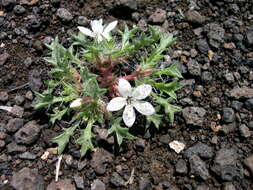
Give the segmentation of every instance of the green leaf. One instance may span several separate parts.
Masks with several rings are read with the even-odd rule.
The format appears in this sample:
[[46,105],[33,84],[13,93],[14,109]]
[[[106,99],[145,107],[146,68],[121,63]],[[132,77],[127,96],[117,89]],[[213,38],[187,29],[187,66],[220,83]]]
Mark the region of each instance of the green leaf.
[[93,98],[96,99],[100,98],[106,91],[106,89],[104,89],[100,88],[96,79],[97,77],[97,75],[90,73],[87,67],[82,67],[80,73],[83,83],[83,92],[85,96],[88,96]]
[[45,107],[49,107],[53,104],[60,102],[64,101],[63,100],[63,98],[61,97],[54,97],[56,96],[45,94],[47,95],[41,94],[36,92],[35,94],[38,99],[38,104],[37,102],[34,106],[34,109],[39,109]]
[[171,98],[166,99],[159,97],[156,95],[154,97],[157,103],[164,107],[164,111],[166,115],[167,114],[171,122],[174,122],[174,114],[177,112],[181,112],[182,109],[180,107],[170,104],[171,100],[172,101],[174,100]]
[[120,146],[125,138],[127,139],[131,139],[136,138],[128,132],[129,130],[128,128],[124,128],[120,126],[120,121],[121,123],[122,118],[118,118],[116,119],[115,119],[112,126],[108,131],[109,134],[115,133],[116,135],[117,141],[119,145]]
[[61,120],[64,115],[68,112],[68,108],[65,107],[63,110],[58,110],[60,109],[56,108],[52,111],[54,111],[54,114],[49,114],[50,118],[50,122],[53,124],[54,124],[56,120]]
[[174,63],[168,67],[163,69],[158,69],[160,70],[154,73],[154,74],[159,76],[164,75],[173,77],[182,78],[183,78],[180,71],[179,72],[178,65],[180,63],[176,62]]
[[134,37],[134,36],[139,29],[138,28],[134,28],[130,30],[128,28],[126,24],[124,32],[120,32],[122,36],[121,50],[127,49],[126,48],[129,44],[130,43],[129,40]]
[[159,60],[161,60],[164,56],[162,54],[167,48],[175,42],[175,37],[174,39],[172,35],[166,35],[161,33],[159,34],[160,40],[159,38],[160,43],[158,45],[156,44],[154,45],[150,54],[142,59],[141,67],[143,70],[151,68],[155,68],[156,65]]
[[162,121],[163,115],[158,114],[154,114],[152,115],[146,116],[147,121],[146,124],[146,128],[148,128],[151,124],[152,123],[154,124],[157,129],[159,129],[159,127]]
[[146,82],[160,90],[162,92],[167,94],[174,99],[178,98],[176,96],[176,95],[175,91],[179,90],[182,86],[181,85],[178,81],[174,81],[169,83],[161,82],[156,82],[152,79],[147,79]]
[[57,143],[58,145],[58,154],[62,154],[62,153],[64,150],[69,141],[70,137],[74,135],[75,128],[76,129],[79,125],[79,123],[76,124],[72,127],[71,127],[64,129],[64,132],[58,136],[54,137],[52,140],[53,143]]
[[81,152],[81,157],[82,157],[86,154],[88,150],[93,150],[94,148],[94,147],[92,143],[92,138],[96,136],[92,133],[92,127],[94,123],[94,120],[89,120],[87,125],[85,129],[81,130],[81,135],[76,141],[77,144],[81,145],[80,154]]

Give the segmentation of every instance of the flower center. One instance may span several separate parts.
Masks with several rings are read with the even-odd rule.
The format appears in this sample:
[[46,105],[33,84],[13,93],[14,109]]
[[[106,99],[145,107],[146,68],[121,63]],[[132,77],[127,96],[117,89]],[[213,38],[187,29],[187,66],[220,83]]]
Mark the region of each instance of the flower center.
[[126,100],[127,102],[127,104],[132,104],[133,100],[134,99],[130,96],[128,96]]

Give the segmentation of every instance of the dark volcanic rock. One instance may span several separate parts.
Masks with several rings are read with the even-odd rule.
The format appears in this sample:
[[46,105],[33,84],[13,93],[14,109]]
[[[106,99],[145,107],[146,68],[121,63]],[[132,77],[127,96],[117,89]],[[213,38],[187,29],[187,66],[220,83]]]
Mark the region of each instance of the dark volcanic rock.
[[248,167],[252,174],[253,176],[253,154],[251,155],[247,158],[244,160],[244,164]]
[[227,182],[228,183],[225,183],[222,190],[236,190],[235,186],[231,183]]
[[204,180],[206,180],[210,178],[210,175],[208,170],[204,161],[203,161],[196,155],[192,156],[189,160],[190,163],[191,173],[203,179]]
[[183,159],[179,159],[177,162],[175,168],[176,166],[176,172],[180,174],[187,174],[188,172],[187,164]]
[[235,149],[231,148],[229,149],[225,148],[223,148],[219,150],[216,154],[215,161],[214,159],[215,164],[217,164],[221,166],[228,165],[235,165],[236,163],[236,161],[238,157],[238,155]]
[[236,130],[237,126],[238,125],[234,122],[229,124],[223,125],[223,126],[220,131],[224,133],[224,134],[228,134],[234,132]]
[[62,20],[62,21],[67,22],[71,21],[73,18],[72,14],[66,9],[64,8],[59,8],[57,11],[56,15]]
[[252,98],[250,99],[249,99],[245,102],[245,106],[248,110],[253,111],[253,98]]
[[11,110],[11,113],[15,116],[20,117],[18,118],[22,118],[24,113],[24,108],[16,105],[15,104]]
[[209,31],[207,35],[208,36],[210,45],[215,48],[219,48],[222,43],[224,42],[224,38],[225,30],[219,25],[215,23],[212,23],[208,25],[208,31]]
[[0,54],[0,65],[1,65],[5,64],[8,59],[9,59],[10,56],[11,55],[5,52],[2,54]]
[[152,188],[151,181],[149,179],[142,177],[141,177],[139,181],[139,190],[150,190]]
[[210,190],[208,186],[204,184],[200,184],[202,185],[198,185],[195,190]]
[[83,177],[79,176],[74,176],[74,180],[77,188],[80,189],[84,189],[84,181]]
[[229,94],[232,97],[237,99],[244,98],[253,98],[253,88],[244,87],[240,88],[236,87],[230,91]]
[[238,154],[237,154],[235,149],[230,148],[230,149],[223,148],[218,151],[214,160],[214,165],[212,168],[213,171],[224,181],[231,181],[235,179],[242,179],[243,175],[243,173],[242,168],[237,165]]
[[115,9],[119,8],[121,10],[126,10],[127,14],[130,11],[136,10],[137,8],[137,1],[135,0],[104,0],[106,3],[106,7],[107,5],[109,9]]
[[21,145],[18,145],[14,142],[13,142],[7,145],[7,152],[10,154],[14,154],[21,153],[26,151],[26,147]]
[[97,179],[96,180],[95,179],[91,185],[91,190],[106,190],[106,186],[105,185],[101,180]]
[[7,127],[5,127],[8,132],[15,132],[21,128],[22,126],[23,128],[24,123],[24,119],[16,118],[11,119],[9,120],[7,125],[5,126]]
[[8,10],[12,10],[12,9],[14,6],[16,2],[16,0],[0,0],[0,5],[2,6]]
[[29,152],[25,152],[19,155],[20,160],[21,159],[28,160],[34,160],[38,157],[34,154]]
[[0,140],[0,150],[2,150],[5,146],[6,145],[5,142],[6,141]]
[[13,177],[11,181],[11,185],[17,190],[43,190],[45,189],[44,185],[44,181],[42,176],[38,174],[38,173],[37,169],[24,168],[19,171],[15,173],[14,173]]
[[186,12],[185,15],[186,20],[192,23],[197,24],[202,24],[206,21],[206,17],[201,15],[200,13],[195,10],[190,10]]
[[40,126],[35,122],[37,121],[31,121],[27,123],[20,129],[20,130],[16,132],[14,138],[15,136],[15,141],[19,144],[31,144],[37,140],[39,136],[40,130]]
[[189,159],[190,158],[194,155],[197,155],[203,158],[212,158],[212,157],[214,154],[212,147],[209,146],[200,142],[197,143],[191,147],[186,150],[184,154],[185,157]]
[[246,35],[247,42],[249,45],[253,45],[253,30],[251,30],[247,32]]
[[46,190],[76,190],[76,187],[73,185],[71,180],[69,179],[62,179],[60,180],[57,182],[56,183],[54,179],[47,187]]
[[242,102],[237,101],[233,101],[231,105],[231,107],[238,111],[242,108],[243,104]]
[[210,48],[206,40],[205,39],[201,39],[196,41],[196,45],[198,49],[201,53],[206,54]]
[[149,20],[149,22],[157,24],[162,24],[166,19],[166,11],[162,9],[156,9],[154,13],[151,15],[150,16],[148,20]]
[[37,29],[39,29],[41,25],[41,21],[38,17],[34,15],[30,15],[28,20],[27,23],[29,27],[30,30]]
[[9,99],[9,96],[7,92],[5,91],[1,91],[0,94],[0,101],[5,102]]
[[235,114],[233,109],[231,108],[223,108],[223,111],[222,120],[227,123],[231,123],[235,121]]
[[112,159],[113,155],[106,151],[102,149],[98,149],[93,155],[92,157],[91,164],[92,168],[94,169],[96,173],[101,175],[105,173],[106,169],[105,163],[110,163],[114,160]]
[[240,179],[242,179],[243,175],[243,173],[241,169],[236,167],[237,166],[226,165],[228,166],[222,166],[219,170],[220,173],[219,174],[222,180],[225,181],[232,181],[239,178]]
[[39,90],[42,85],[42,83],[39,71],[37,70],[32,70],[31,72],[30,70],[29,77],[29,87],[34,91],[39,91]]
[[212,78],[212,73],[208,71],[204,71],[201,76],[202,81],[204,82],[208,82],[212,81],[213,77]]
[[89,24],[89,21],[87,17],[83,16],[79,16],[77,20],[77,23],[82,26],[85,26]]
[[239,126],[239,129],[241,136],[247,138],[251,136],[251,133],[248,127],[244,124],[243,124]]
[[116,172],[113,172],[113,173],[110,180],[111,184],[112,184],[116,187],[121,187],[125,186],[125,182],[123,178]]
[[199,126],[202,126],[204,121],[204,117],[206,113],[205,109],[200,107],[188,107],[184,108],[182,112],[183,114],[184,119],[185,119],[187,124]]
[[26,12],[26,10],[23,6],[19,5],[16,5],[14,8],[14,12],[18,15],[20,15]]
[[15,103],[18,105],[20,105],[24,103],[25,99],[24,97],[20,95],[16,95],[15,98]]
[[201,74],[201,69],[200,65],[197,61],[193,60],[190,60],[187,64],[188,70],[191,75],[196,76],[200,76]]

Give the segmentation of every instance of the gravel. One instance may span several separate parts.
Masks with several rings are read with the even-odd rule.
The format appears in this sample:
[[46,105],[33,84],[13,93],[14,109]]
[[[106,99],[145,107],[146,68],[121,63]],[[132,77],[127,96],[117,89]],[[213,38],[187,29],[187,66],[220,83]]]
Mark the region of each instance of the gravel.
[[208,159],[213,157],[214,153],[213,148],[203,143],[199,142],[195,144],[189,148],[184,152],[184,156],[189,159],[190,158],[194,155],[197,155],[201,157],[202,158]]
[[190,60],[187,64],[188,70],[191,75],[196,76],[200,76],[201,74],[201,68],[200,64],[196,61],[194,60]]
[[206,113],[206,110],[204,108],[198,107],[187,107],[185,108],[184,108],[182,112],[183,114],[184,119],[185,119],[187,124],[190,125],[202,126],[204,121],[204,117]]
[[156,9],[154,13],[148,18],[149,22],[156,24],[161,24],[165,21],[167,16],[166,15],[166,11],[162,9]]
[[24,119],[16,118],[11,119],[9,120],[7,126],[6,124],[5,128],[7,131],[8,132],[12,132],[12,133],[17,131],[18,130],[23,127],[24,123]]
[[27,167],[24,168],[15,173],[14,174],[12,178],[11,183],[12,187],[16,189],[17,190],[38,190],[44,190],[45,188],[44,181],[42,176],[38,174],[38,170],[36,169],[25,168]]
[[198,11],[194,10],[188,10],[185,14],[185,19],[190,22],[194,24],[202,24],[206,21],[206,17],[201,15]]
[[200,159],[197,155],[192,156],[189,160],[190,166],[190,173],[195,175],[199,177],[203,180],[206,180],[210,178],[211,177],[204,161]]
[[38,139],[40,131],[40,126],[35,122],[37,121],[31,121],[27,123],[24,126],[16,132],[14,136],[15,140],[16,143],[20,144],[24,144],[28,145],[33,143]]
[[73,18],[73,16],[67,9],[63,8],[59,8],[57,11],[56,15],[63,21],[66,22],[70,22]]
[[231,123],[235,121],[235,113],[233,109],[231,108],[223,108],[223,111],[222,120],[227,123]]

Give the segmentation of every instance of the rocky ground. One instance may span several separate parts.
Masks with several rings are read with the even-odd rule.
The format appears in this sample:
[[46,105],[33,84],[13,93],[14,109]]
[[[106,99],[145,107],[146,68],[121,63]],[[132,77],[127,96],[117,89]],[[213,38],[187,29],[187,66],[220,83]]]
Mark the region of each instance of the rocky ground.
[[[95,0],[91,1],[81,0],[0,0],[0,106],[13,106],[10,114],[0,110],[0,189],[7,190],[11,189],[24,190],[53,190],[57,189],[66,190],[84,189],[101,190],[119,189],[146,190],[152,189],[159,190],[253,190],[253,35],[253,3],[249,0],[166,0]],[[153,130],[136,132],[140,139],[125,142],[119,152],[115,154],[111,139],[105,139],[106,129],[96,129],[98,150],[81,160],[77,147],[71,143],[63,158],[58,184],[54,182],[56,158],[54,146],[49,140],[54,136],[60,133],[61,128],[57,125],[51,127],[45,114],[34,111],[31,106],[34,100],[33,91],[41,91],[43,87],[43,81],[47,76],[48,66],[42,59],[48,52],[42,43],[49,43],[57,34],[65,45],[71,41],[70,35],[77,31],[76,26],[81,25],[87,26],[91,19],[103,18],[106,22],[118,19],[121,27],[126,23],[131,26],[136,25],[145,30],[148,24],[159,26],[163,30],[174,34],[177,38],[177,44],[167,54],[168,61],[179,60],[182,64],[183,81],[184,87],[179,91],[177,104],[183,108],[183,112],[177,113],[174,124],[167,123],[160,131]],[[186,147],[182,152],[178,154],[168,146],[173,139],[184,143]]]

